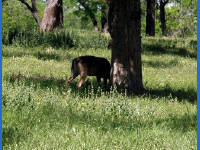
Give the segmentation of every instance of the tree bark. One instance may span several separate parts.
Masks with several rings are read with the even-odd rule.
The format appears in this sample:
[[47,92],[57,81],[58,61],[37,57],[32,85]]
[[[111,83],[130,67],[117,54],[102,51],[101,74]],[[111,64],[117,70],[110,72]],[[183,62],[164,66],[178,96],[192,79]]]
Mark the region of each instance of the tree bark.
[[140,93],[144,91],[142,80],[142,76],[141,53],[141,20],[140,13],[141,15],[140,4],[140,0],[108,0],[109,7],[108,20],[109,27],[109,31],[112,39],[111,50],[112,48],[111,68],[112,66],[111,73],[111,80],[112,84],[122,87],[123,89],[127,89],[128,93]]
[[101,19],[101,23],[102,27],[101,25],[102,30],[101,28],[102,32],[107,33],[108,33],[108,22],[106,17],[104,16],[102,16]]
[[166,27],[165,11],[165,7],[168,2],[168,0],[160,0],[160,18],[161,26],[162,34],[163,36],[167,36]]
[[146,35],[153,36],[155,36],[155,0],[147,0],[147,4],[146,15]]
[[47,5],[44,12],[42,21],[40,26],[40,30],[43,31],[50,31],[57,27],[61,27],[65,26],[63,24],[63,7],[62,0],[48,0],[47,3]]
[[40,28],[41,31],[50,31],[57,27],[63,27],[63,15],[62,0],[48,0],[46,1],[47,5],[44,12],[42,22],[41,21],[39,15],[38,17],[38,12],[36,8],[36,2],[35,0],[31,0],[32,4],[32,6],[29,5],[26,1],[27,0],[18,0],[22,3],[31,11],[32,15],[34,18],[36,22]]

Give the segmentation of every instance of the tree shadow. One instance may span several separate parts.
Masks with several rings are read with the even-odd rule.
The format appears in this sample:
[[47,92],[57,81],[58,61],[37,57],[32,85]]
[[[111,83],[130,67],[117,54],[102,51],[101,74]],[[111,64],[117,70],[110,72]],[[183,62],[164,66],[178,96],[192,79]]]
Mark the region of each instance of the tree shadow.
[[195,88],[190,88],[186,90],[182,88],[183,89],[173,89],[170,87],[166,87],[163,89],[150,89],[148,90],[147,88],[145,95],[149,97],[149,96],[153,98],[160,97],[167,97],[171,98],[176,99],[180,102],[185,100],[192,103],[196,103],[197,101],[197,90],[193,89]]
[[188,57],[197,59],[197,52],[196,50],[190,51],[185,48],[169,47],[165,46],[164,48],[162,45],[155,45],[143,44],[142,50],[143,48],[143,53],[147,53],[147,54],[151,53],[153,55],[160,55],[162,54],[175,55],[183,57]]
[[[65,114],[69,120],[68,123],[72,126],[75,124],[85,124],[90,126],[96,129],[106,132],[114,130],[117,128],[127,131],[133,131],[139,129],[151,129],[155,127],[161,128],[182,132],[186,132],[192,130],[196,130],[197,126],[196,125],[196,120],[197,114],[190,114],[186,112],[185,114],[181,116],[169,115],[168,117],[160,119],[161,118],[154,118],[147,120],[140,119],[140,116],[134,114],[129,119],[121,117],[120,118],[115,115],[118,110],[114,110],[118,107],[113,107],[112,113],[103,113],[106,109],[102,111],[101,115],[97,115],[86,111],[79,112],[73,111],[73,107],[69,105],[66,109],[62,107],[57,109],[64,111],[60,111],[61,113],[65,112],[68,114]],[[35,76],[27,77],[20,74],[17,75],[12,75],[9,80],[12,83],[23,81],[27,85],[34,84],[36,88],[39,86],[39,88],[55,88],[62,92],[70,88],[71,92],[76,96],[82,97],[86,98],[91,96],[100,97],[102,93],[99,89],[97,82],[95,80],[87,81],[80,90],[76,86],[76,82],[73,82],[67,86],[65,84],[65,79],[56,78],[44,76]],[[185,100],[190,102],[194,102],[197,96],[195,89],[189,89],[188,91],[182,90],[184,89],[174,90],[168,86],[164,89],[159,89],[147,90],[145,95],[142,95],[142,97],[149,97],[153,98],[164,97],[170,97],[177,98],[178,101],[183,101]],[[25,137],[17,129],[13,128],[5,128],[3,132],[3,138],[5,145],[12,144],[12,142],[16,140],[12,137],[19,137],[18,142]],[[53,112],[47,113],[50,119]],[[48,103],[44,105],[52,105],[54,104]],[[56,121],[60,121],[59,117]],[[47,106],[49,111],[50,106]],[[50,120],[44,120],[48,122]],[[91,94],[91,89],[93,91]],[[93,87],[90,85],[93,84]]]
[[[67,91],[70,89],[71,93],[75,96],[84,97],[89,97],[94,96],[99,97],[103,94],[109,94],[108,89],[104,88],[103,83],[99,85],[96,80],[97,79],[87,79],[85,83],[83,84],[81,88],[77,88],[76,83],[77,85],[77,81],[73,81],[72,83],[68,84],[66,84],[66,79],[60,78],[56,78],[52,77],[44,76],[33,75],[28,77],[21,74],[14,75],[13,73],[7,80],[8,80],[12,83],[22,81],[28,86],[33,85],[37,89],[38,87],[44,89],[50,88],[53,89],[58,89],[60,93]],[[144,96],[154,98],[163,97],[167,97],[176,99],[180,102],[183,101],[187,101],[192,103],[196,103],[197,99],[197,91],[195,88],[191,88],[183,89],[185,88],[175,89],[170,88],[172,87],[166,86],[165,88],[159,89],[146,89],[145,92],[137,96]]]
[[66,83],[67,79],[68,78],[59,78],[44,76],[36,75],[28,76],[28,77],[19,73],[18,75],[13,74],[9,77],[6,79],[13,84],[16,82],[22,82],[27,86],[34,85],[35,90],[36,89],[38,88],[45,89],[49,88],[53,89],[57,89],[61,94],[69,89],[70,89],[71,93],[75,95],[74,96],[85,97],[89,97],[94,96],[98,97],[102,94],[107,92],[107,90],[104,86],[102,81],[99,85],[96,80],[97,79],[87,79],[84,83],[81,88],[76,87],[77,81],[72,81],[72,82],[68,84]]
[[147,120],[143,120],[138,116],[128,119],[120,119],[118,118],[110,119],[114,117],[112,116],[104,116],[88,114],[87,112],[83,112],[80,114],[75,113],[77,112],[71,112],[68,115],[71,125],[76,124],[85,124],[90,126],[91,127],[99,129],[105,132],[111,131],[117,129],[115,128],[119,128],[126,131],[133,131],[139,129],[151,129],[157,127],[168,130],[172,130],[181,132],[185,133],[191,130],[196,130],[197,128],[196,122],[197,118],[196,114],[189,114],[181,116],[169,116],[163,119],[154,118]]
[[61,61],[62,59],[62,57],[61,56],[57,54],[45,53],[37,52],[39,53],[33,55],[38,59],[43,60],[52,60]]
[[35,85],[35,88],[39,87],[38,86],[43,89],[49,88],[53,88],[58,87],[59,89],[63,87],[65,83],[65,79],[56,78],[52,77],[37,75],[27,76],[23,75],[20,73],[18,74],[12,74],[9,78],[8,76],[8,80],[13,84],[16,82],[18,82],[22,81],[25,85],[30,86],[31,84]]
[[169,68],[175,66],[179,64],[177,59],[175,59],[168,62],[158,61],[147,61],[143,60],[142,62],[145,66],[155,68]]
[[[52,128],[49,130],[61,129],[63,131],[63,123],[69,127],[70,130],[72,127],[77,126],[84,125],[84,127],[89,127],[94,129],[98,131],[100,130],[104,133],[111,132],[117,129],[127,132],[139,131],[139,132],[155,130],[170,131],[177,133],[178,132],[185,133],[191,131],[196,131],[197,127],[197,115],[193,113],[186,113],[180,116],[172,115],[168,115],[167,117],[155,118],[144,119],[139,116],[135,114],[131,115],[128,119],[123,117],[123,114],[121,117],[117,117],[115,113],[116,113],[115,109],[111,110],[114,112],[111,114],[105,113],[96,114],[89,112],[85,110],[78,112],[69,105],[68,107],[64,107],[60,105],[55,105],[52,103],[46,103],[40,107],[32,111],[31,115],[35,115],[37,117],[46,118],[41,120],[41,121],[36,123],[41,126],[40,130],[45,130],[45,124],[49,124],[47,125]],[[30,136],[22,130],[17,128],[18,127],[3,127],[2,142],[3,146],[9,145],[16,144]],[[25,129],[27,124],[23,123],[20,128]],[[30,133],[34,126],[31,126],[26,132]],[[37,116],[39,111],[41,115]],[[27,121],[31,120],[31,116],[28,120]],[[61,115],[63,117],[57,117]],[[61,126],[59,125],[57,124],[62,124]],[[53,109],[51,109],[53,105]],[[48,110],[48,112],[45,111]]]
[[23,132],[21,131],[16,127],[3,127],[2,130],[2,144],[3,146],[8,145],[10,145],[14,143],[14,142],[18,143],[22,140],[25,139],[25,136]]
[[68,53],[67,55],[61,56],[60,54],[54,53],[49,53],[45,51],[41,51],[29,52],[20,52],[20,51],[12,53],[4,51],[2,54],[3,57],[17,57],[32,56],[40,60],[51,60],[62,61],[68,59],[68,60],[72,60],[74,56],[73,56]]

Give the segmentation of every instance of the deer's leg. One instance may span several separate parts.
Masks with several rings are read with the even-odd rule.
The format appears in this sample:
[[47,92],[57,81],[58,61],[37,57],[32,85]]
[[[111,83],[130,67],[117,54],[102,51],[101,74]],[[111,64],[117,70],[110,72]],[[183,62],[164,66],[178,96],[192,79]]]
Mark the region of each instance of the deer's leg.
[[104,86],[106,89],[107,85],[107,79],[108,78],[104,77]]
[[72,75],[66,82],[67,84],[71,82],[73,80],[79,75],[77,73],[76,75]]
[[99,85],[101,81],[101,77],[97,76],[96,77],[96,78]]
[[80,88],[84,82],[87,76],[87,73],[83,72],[85,73],[81,73],[80,75],[80,79],[78,83],[77,82],[77,87]]

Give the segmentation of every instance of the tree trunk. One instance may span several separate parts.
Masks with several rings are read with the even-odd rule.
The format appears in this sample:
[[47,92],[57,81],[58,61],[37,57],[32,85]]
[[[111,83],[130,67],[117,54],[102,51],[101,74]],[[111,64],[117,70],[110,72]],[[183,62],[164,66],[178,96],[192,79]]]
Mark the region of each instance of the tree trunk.
[[82,6],[82,8],[83,6],[85,10],[85,14],[90,17],[91,20],[93,24],[94,30],[97,31],[99,30],[98,27],[96,18],[94,13],[90,7],[86,4],[86,1],[81,1],[83,0],[79,1],[79,2]]
[[41,23],[40,18],[38,15],[38,12],[36,8],[36,1],[35,0],[31,0],[32,6],[32,7],[24,0],[18,0],[25,5],[27,6],[25,7],[27,7],[30,12],[31,10],[32,16],[33,16],[35,20],[38,25],[39,27]]
[[40,26],[40,30],[43,31],[50,31],[57,27],[63,27],[63,7],[62,0],[47,0],[47,5],[44,12],[42,21]]
[[46,1],[47,5],[44,12],[42,22],[40,21],[40,17],[38,16],[38,12],[36,8],[36,4],[35,0],[31,0],[32,4],[32,8],[26,1],[27,0],[18,0],[22,3],[30,10],[35,20],[40,28],[40,31],[50,31],[57,27],[63,27],[63,15],[62,0],[48,0]]
[[108,18],[107,20],[108,12],[108,7],[106,3],[104,3],[102,4],[101,13],[101,18],[102,32],[107,33],[108,33]]
[[108,22],[105,16],[102,16],[101,18],[102,32],[107,33],[108,33]]
[[140,93],[144,91],[142,80],[142,76],[141,53],[141,20],[140,13],[141,15],[140,4],[140,0],[108,0],[109,7],[108,20],[109,27],[109,31],[112,39],[111,50],[112,48],[111,68],[112,66],[111,73],[111,80],[112,84],[122,87],[123,89],[127,89],[128,93]]
[[160,3],[160,18],[161,26],[162,34],[163,36],[167,36],[166,27],[165,11],[165,6],[167,3],[168,2],[164,2],[161,0]]
[[99,29],[97,23],[97,21],[94,15],[92,14],[91,13],[90,17],[92,21],[95,32],[96,31],[100,30]]
[[147,0],[147,4],[146,15],[146,35],[153,36],[155,36],[155,0]]

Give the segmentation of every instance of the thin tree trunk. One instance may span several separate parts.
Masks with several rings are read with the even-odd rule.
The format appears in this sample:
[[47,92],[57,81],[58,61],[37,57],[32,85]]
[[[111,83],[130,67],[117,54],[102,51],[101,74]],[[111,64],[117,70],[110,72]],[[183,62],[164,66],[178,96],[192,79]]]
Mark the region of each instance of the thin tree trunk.
[[153,36],[155,36],[155,0],[147,0],[147,4],[146,15],[146,35]]
[[144,91],[142,80],[142,76],[141,53],[141,22],[140,13],[141,15],[140,6],[140,0],[108,0],[109,7],[108,20],[109,26],[109,30],[112,40],[111,49],[112,47],[111,65],[112,69],[111,70],[111,80],[112,84],[119,86],[128,90],[129,93],[139,93]]
[[89,16],[93,24],[94,30],[96,31],[100,30],[98,28],[97,21],[95,15],[89,7],[90,6],[87,6],[86,2],[81,0],[81,1],[78,2],[84,7],[86,15]]
[[92,14],[90,14],[90,17],[92,21],[95,32],[96,31],[100,30],[99,29],[97,23],[97,21],[94,15]]
[[165,7],[168,2],[168,0],[164,1],[165,0],[160,0],[160,18],[161,26],[162,34],[163,36],[167,36],[166,27],[165,11]]
[[101,18],[102,32],[107,33],[108,33],[108,22],[105,16],[102,16]]
[[25,5],[27,6],[25,7],[27,7],[30,12],[31,10],[32,16],[33,16],[35,20],[38,25],[39,27],[41,23],[40,18],[38,15],[38,12],[36,8],[36,4],[35,0],[31,0],[32,4],[32,8],[25,0],[18,0]]
[[102,5],[101,12],[101,16],[102,14],[101,19],[102,30],[101,28],[102,32],[107,33],[108,33],[108,18],[107,20],[108,12],[108,7],[106,3],[103,3]]

